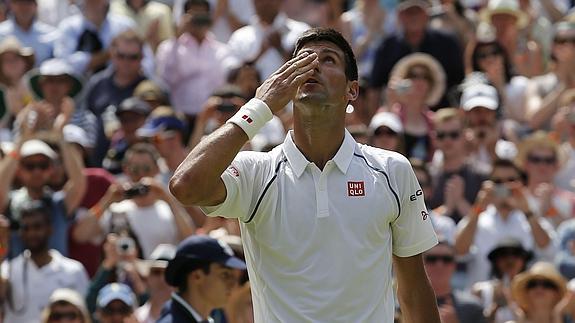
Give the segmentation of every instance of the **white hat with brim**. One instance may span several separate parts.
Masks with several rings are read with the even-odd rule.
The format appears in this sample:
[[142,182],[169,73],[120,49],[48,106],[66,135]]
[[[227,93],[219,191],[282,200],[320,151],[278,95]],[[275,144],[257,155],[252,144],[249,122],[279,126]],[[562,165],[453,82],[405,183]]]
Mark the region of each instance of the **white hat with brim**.
[[493,15],[500,14],[507,14],[516,17],[517,21],[517,25],[519,28],[523,28],[527,26],[529,22],[528,16],[520,8],[518,0],[489,0],[487,7],[480,12],[480,20],[486,22],[491,23],[491,19]]
[[492,110],[497,110],[499,106],[499,100],[497,91],[494,87],[487,84],[475,84],[465,88],[462,94],[461,101],[461,107],[466,111],[470,111],[475,108],[479,107],[483,107]]
[[30,88],[35,96],[40,99],[44,98],[40,85],[40,78],[44,76],[68,76],[72,82],[72,86],[67,96],[74,98],[81,92],[83,86],[83,82],[80,76],[77,75],[70,64],[61,59],[54,58],[44,61],[39,68],[32,70],[28,73],[29,84]]
[[394,66],[390,74],[391,75],[390,80],[401,80],[406,78],[410,68],[420,65],[426,66],[429,70],[433,79],[426,102],[430,106],[436,105],[442,97],[446,88],[446,75],[444,70],[440,63],[435,58],[428,54],[420,53],[414,53],[400,59]]
[[403,133],[403,126],[399,118],[396,114],[389,112],[383,111],[385,112],[379,112],[374,115],[371,120],[369,126],[370,131],[374,131],[380,127],[384,126],[399,134]]
[[567,282],[563,276],[558,271],[552,263],[544,262],[537,262],[527,271],[519,274],[512,279],[511,290],[513,298],[520,307],[525,310],[531,305],[527,293],[527,285],[531,280],[538,279],[550,280],[558,287],[558,299],[561,299],[565,295],[566,291]]
[[397,5],[396,6],[396,10],[397,12],[405,10],[414,7],[418,7],[426,11],[431,7],[430,3],[424,0],[405,0],[403,1],[399,1]]
[[57,156],[56,152],[52,149],[49,145],[42,141],[37,139],[27,140],[21,147],[20,150],[20,156],[23,158],[35,155],[43,155],[51,159],[55,159]]

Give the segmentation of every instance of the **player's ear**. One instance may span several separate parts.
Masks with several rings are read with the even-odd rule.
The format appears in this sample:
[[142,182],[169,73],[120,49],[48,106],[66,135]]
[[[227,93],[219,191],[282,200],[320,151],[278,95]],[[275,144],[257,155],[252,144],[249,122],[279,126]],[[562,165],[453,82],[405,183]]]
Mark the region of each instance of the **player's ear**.
[[352,80],[354,81],[348,81],[348,87],[346,95],[346,99],[349,101],[353,101],[356,100],[359,95],[359,82],[356,80]]

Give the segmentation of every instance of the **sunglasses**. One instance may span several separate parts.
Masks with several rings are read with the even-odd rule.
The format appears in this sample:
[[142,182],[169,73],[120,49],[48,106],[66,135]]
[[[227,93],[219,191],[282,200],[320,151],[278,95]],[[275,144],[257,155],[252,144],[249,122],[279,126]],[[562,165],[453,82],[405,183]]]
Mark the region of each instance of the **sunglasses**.
[[374,131],[374,135],[377,136],[389,136],[393,137],[397,136],[397,133],[390,129],[386,127],[379,127]]
[[80,318],[80,317],[79,313],[75,312],[52,312],[49,316],[49,321],[53,321],[68,320],[75,320]]
[[556,158],[553,156],[542,156],[531,155],[527,156],[527,161],[534,164],[539,164],[554,165],[556,162]]
[[41,162],[35,163],[30,162],[26,163],[22,163],[21,166],[27,171],[31,172],[35,170],[35,169],[39,169],[43,171],[47,170],[50,166],[50,162]]
[[529,281],[526,286],[527,289],[533,289],[537,287],[543,287],[541,288],[547,289],[558,290],[558,287],[553,281],[545,279],[535,279],[530,281]]
[[448,264],[453,263],[455,259],[454,256],[448,255],[427,255],[424,257],[424,261],[427,263],[433,264],[438,262],[439,261],[444,262],[442,263]]
[[507,183],[514,182],[519,180],[519,178],[515,177],[510,177],[506,178],[492,178],[491,181],[496,184],[502,184]]
[[501,55],[501,51],[497,49],[490,49],[492,50],[488,50],[480,52],[477,53],[477,58],[481,60],[484,59]]
[[440,131],[436,132],[436,138],[439,140],[443,140],[447,138],[454,140],[458,139],[462,133],[458,130],[454,131],[448,131],[442,132]]
[[132,313],[132,308],[128,306],[118,306],[114,307],[110,306],[108,307],[104,307],[102,310],[102,314],[106,315],[107,316],[119,315],[126,316]]
[[552,41],[556,44],[561,45],[565,44],[570,43],[575,45],[575,38],[556,38]]
[[128,60],[135,61],[140,59],[141,58],[141,54],[139,53],[134,54],[130,54],[118,52],[115,53],[117,54],[115,54],[118,59],[124,60]]

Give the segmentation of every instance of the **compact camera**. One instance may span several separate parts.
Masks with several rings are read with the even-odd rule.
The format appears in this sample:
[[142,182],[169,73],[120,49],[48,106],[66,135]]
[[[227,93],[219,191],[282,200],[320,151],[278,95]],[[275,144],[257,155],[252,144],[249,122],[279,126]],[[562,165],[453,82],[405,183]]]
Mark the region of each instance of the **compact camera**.
[[151,188],[147,185],[142,184],[138,183],[129,188],[125,190],[124,191],[124,196],[126,199],[135,198],[133,197],[143,196],[149,193],[150,189]]

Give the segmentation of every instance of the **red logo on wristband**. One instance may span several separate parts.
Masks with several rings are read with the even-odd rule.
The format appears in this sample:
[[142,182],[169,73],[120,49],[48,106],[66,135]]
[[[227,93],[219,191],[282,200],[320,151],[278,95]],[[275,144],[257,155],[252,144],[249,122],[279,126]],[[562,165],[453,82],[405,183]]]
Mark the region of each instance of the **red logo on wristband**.
[[242,118],[243,119],[249,123],[252,123],[253,121],[249,116],[245,115],[243,115]]

